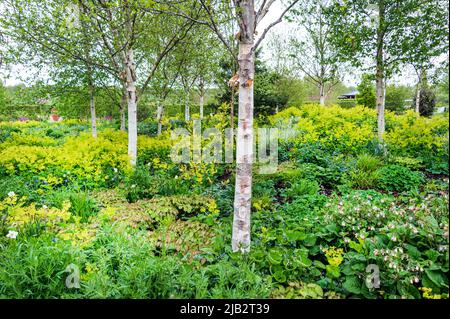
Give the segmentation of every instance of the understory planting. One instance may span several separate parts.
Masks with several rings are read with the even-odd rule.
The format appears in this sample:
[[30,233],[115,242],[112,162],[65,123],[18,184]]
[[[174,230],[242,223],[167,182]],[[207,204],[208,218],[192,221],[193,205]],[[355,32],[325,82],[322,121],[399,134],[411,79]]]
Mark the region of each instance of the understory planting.
[[[254,128],[273,127],[289,134],[281,134],[278,141],[278,165],[275,172],[261,174],[257,163],[253,165],[251,213],[251,246],[247,255],[232,250],[233,205],[236,167],[234,163],[174,163],[171,158],[171,124],[159,135],[138,129],[136,167],[130,164],[127,133],[107,121],[98,120],[96,139],[88,131],[91,123],[79,120],[48,123],[35,121],[21,122],[0,122],[0,298],[320,298],[333,299],[356,298],[448,298],[449,233],[448,226],[448,181],[449,131],[448,113],[425,118],[410,110],[402,115],[386,112],[385,149],[377,141],[377,111],[365,107],[343,108],[336,106],[305,105],[301,107],[291,107],[254,123]],[[204,123],[224,131],[229,120],[219,114],[205,119]]]

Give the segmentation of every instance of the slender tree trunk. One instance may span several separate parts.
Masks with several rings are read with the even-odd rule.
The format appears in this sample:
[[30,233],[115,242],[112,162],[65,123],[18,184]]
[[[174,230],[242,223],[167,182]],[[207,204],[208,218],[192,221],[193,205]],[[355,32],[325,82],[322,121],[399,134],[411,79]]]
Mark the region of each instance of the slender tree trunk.
[[253,154],[253,101],[254,94],[253,89],[254,71],[254,54],[253,50],[254,42],[254,0],[240,2],[240,14],[241,18],[240,25],[239,54],[238,58],[239,68],[239,100],[238,123],[236,153],[236,177],[235,186],[234,209],[233,231],[232,238],[232,250],[247,253],[250,249],[250,218],[251,212],[252,178]]
[[379,70],[377,70],[376,85],[376,89],[377,99],[376,97],[377,111],[378,137],[380,141],[383,141],[383,137],[385,130],[385,106],[384,83],[384,78],[383,71]]
[[91,82],[89,85],[90,109],[91,117],[92,136],[95,138],[97,138],[97,125],[96,116],[95,97],[95,89],[93,84]]
[[230,111],[230,126],[232,133],[234,129],[234,114],[235,96],[235,91],[234,87],[231,87],[231,94]]
[[161,104],[159,104],[157,108],[157,123],[158,121],[157,135],[160,136],[162,132],[162,121],[163,105]]
[[324,83],[320,83],[319,87],[320,93],[320,105],[323,106],[325,105],[325,88]]
[[417,85],[416,93],[415,110],[418,113],[420,113],[420,80],[419,83]]
[[189,93],[186,92],[185,95],[185,120],[187,123],[190,119],[190,115],[189,100]]
[[126,131],[126,118],[125,111],[127,104],[127,96],[126,83],[124,83],[122,91],[122,95],[119,109],[120,117],[120,130],[125,131]]
[[129,48],[126,55],[126,65],[125,63],[126,71],[126,94],[128,109],[128,152],[132,166],[135,166],[137,157],[137,105],[136,86],[136,82],[135,67],[134,62],[133,49]]
[[384,79],[385,76],[384,69],[384,13],[385,15],[384,1],[380,0],[379,3],[379,25],[377,33],[377,44],[376,67],[376,95],[377,115],[378,137],[380,142],[383,143],[383,137],[385,130],[385,102]]
[[201,92],[200,99],[200,104],[199,102],[200,106],[199,106],[200,108],[200,119],[203,119],[204,117],[204,94],[205,93]]

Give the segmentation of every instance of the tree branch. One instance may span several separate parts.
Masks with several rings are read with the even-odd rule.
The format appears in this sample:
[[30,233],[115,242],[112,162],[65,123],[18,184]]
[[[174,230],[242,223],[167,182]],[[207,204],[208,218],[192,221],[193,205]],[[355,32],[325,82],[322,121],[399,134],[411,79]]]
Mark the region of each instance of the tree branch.
[[269,25],[263,32],[261,36],[256,43],[253,48],[253,51],[254,53],[271,28],[278,24],[282,22],[283,19],[286,14],[294,5],[300,1],[301,0],[294,0],[282,13],[279,18],[270,24]]

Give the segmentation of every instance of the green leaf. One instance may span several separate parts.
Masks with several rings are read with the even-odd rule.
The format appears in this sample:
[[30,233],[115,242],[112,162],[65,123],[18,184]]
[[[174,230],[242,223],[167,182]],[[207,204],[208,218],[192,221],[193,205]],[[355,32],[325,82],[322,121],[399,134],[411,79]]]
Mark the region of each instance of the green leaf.
[[426,268],[425,273],[429,280],[435,284],[438,288],[444,287],[448,288],[448,279],[442,272],[438,271],[431,270]]
[[345,278],[347,279],[346,280],[343,284],[343,287],[349,292],[353,294],[360,294],[361,292],[361,283],[359,279],[355,276],[349,276]]
[[314,246],[315,242],[316,244],[316,239],[317,239],[315,235],[311,234],[308,234],[304,240],[304,244],[307,246]]
[[408,254],[415,259],[419,259],[421,257],[421,253],[415,246],[408,244],[407,243],[406,247]]
[[268,255],[268,260],[270,264],[278,265],[279,264],[282,262],[283,256],[282,251],[276,248],[273,248],[269,250]]
[[330,278],[339,278],[340,276],[340,271],[338,266],[327,265],[326,268],[327,276]]

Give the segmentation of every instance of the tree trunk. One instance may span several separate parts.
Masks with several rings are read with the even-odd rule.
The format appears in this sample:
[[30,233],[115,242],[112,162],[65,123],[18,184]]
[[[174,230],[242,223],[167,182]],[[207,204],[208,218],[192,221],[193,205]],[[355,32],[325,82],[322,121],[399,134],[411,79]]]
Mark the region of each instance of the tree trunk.
[[189,95],[190,94],[186,93],[185,100],[185,120],[187,123],[190,119],[190,115],[189,102]]
[[379,26],[377,32],[377,43],[376,66],[376,95],[377,115],[378,137],[381,144],[383,141],[383,137],[385,130],[385,102],[384,79],[384,28],[384,14],[385,16],[384,0],[379,0]]
[[126,94],[128,110],[128,152],[132,166],[135,166],[137,157],[137,107],[136,84],[136,80],[134,60],[133,49],[129,48],[127,52],[126,57],[126,61],[125,65],[126,71]]
[[125,131],[126,131],[126,118],[125,111],[127,104],[127,96],[126,83],[124,83],[122,87],[122,92],[121,101],[119,106],[120,120],[120,130]]
[[204,93],[202,92],[200,96],[200,119],[202,120],[204,116]]
[[377,115],[378,133],[378,137],[381,143],[383,141],[383,137],[385,130],[385,105],[384,84],[384,80],[383,78],[384,76],[382,71],[378,70],[377,72],[376,83],[376,92],[377,96],[376,100],[377,106]]
[[415,111],[418,113],[420,113],[420,81],[417,86],[416,95],[415,107]]
[[157,135],[160,136],[162,132],[162,117],[163,107],[160,103],[157,108],[157,123],[158,121]]
[[95,90],[93,84],[89,84],[89,90],[90,104],[91,122],[92,132],[92,136],[95,138],[97,138],[97,124],[96,117],[95,98]]
[[253,101],[254,94],[253,89],[254,71],[254,54],[253,50],[254,42],[254,0],[240,2],[240,28],[239,51],[238,61],[239,65],[239,98],[238,123],[236,153],[236,177],[235,186],[234,209],[233,231],[232,238],[232,250],[247,253],[250,249],[250,226],[252,183],[253,145]]
[[319,86],[320,92],[320,105],[323,106],[325,105],[325,86],[322,82]]
[[231,89],[231,95],[230,118],[230,127],[232,132],[233,132],[234,126],[234,114],[235,96],[235,90],[233,86]]

